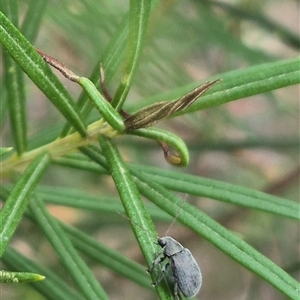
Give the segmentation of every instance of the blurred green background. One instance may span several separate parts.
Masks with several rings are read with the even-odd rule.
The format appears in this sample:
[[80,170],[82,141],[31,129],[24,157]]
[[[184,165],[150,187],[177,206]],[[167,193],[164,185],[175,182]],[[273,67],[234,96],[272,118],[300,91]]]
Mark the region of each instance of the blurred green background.
[[[165,93],[186,84],[203,80],[211,76],[238,69],[283,58],[290,58],[298,55],[299,45],[294,37],[299,34],[299,2],[290,0],[248,1],[174,1],[162,0],[152,15],[141,62],[125,107],[130,113],[145,104],[158,94]],[[187,143],[191,157],[190,164],[184,172],[240,185],[299,201],[299,86],[291,86],[271,93],[258,95],[162,122],[158,126],[177,134]],[[46,6],[40,28],[34,45],[63,62],[76,73],[86,77],[90,75],[119,24],[128,10],[128,1],[83,0],[48,0]],[[299,228],[295,222],[276,216],[202,198],[188,197],[187,201],[191,202],[223,225],[237,234],[263,254],[299,278]],[[249,272],[204,240],[200,240],[179,225],[174,224],[168,233],[192,251],[201,268],[203,275],[203,286],[196,299],[253,299],[276,300],[285,298],[268,284]],[[142,263],[143,258],[128,225],[128,221],[116,213],[106,214],[95,213],[52,205],[51,212],[60,219],[84,230],[105,244]],[[117,196],[112,180],[97,174],[52,165],[43,179],[43,184],[51,189],[68,188],[86,191],[92,196]],[[27,79],[27,111],[29,118],[29,133],[33,146],[51,127],[54,133],[64,120],[57,110],[50,104],[42,93]],[[12,246],[36,261],[53,269],[62,276],[66,276],[50,246],[37,229],[25,219],[13,239]],[[117,140],[124,160],[169,169],[174,168],[166,163],[157,144],[135,137],[124,136]],[[155,299],[154,295],[126,279],[116,276],[113,272],[91,262],[91,267],[111,299]],[[4,299],[44,299],[26,284],[20,285],[1,285],[0,296]],[[9,122],[5,120],[1,132],[2,146],[11,146]],[[55,72],[75,98],[80,94],[80,88]],[[39,0],[31,1],[19,1],[21,24],[29,5],[34,5]],[[122,68],[107,85],[112,95],[122,76]],[[171,221],[157,224],[160,235],[164,235]]]

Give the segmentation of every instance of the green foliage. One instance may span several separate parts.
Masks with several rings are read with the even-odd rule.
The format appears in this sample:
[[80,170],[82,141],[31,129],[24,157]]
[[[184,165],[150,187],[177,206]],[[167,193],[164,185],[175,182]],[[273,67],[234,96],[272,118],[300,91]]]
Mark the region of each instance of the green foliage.
[[0,271],[0,282],[3,283],[12,283],[31,282],[43,280],[45,277],[38,274],[22,272],[14,272]]
[[[36,299],[109,299],[126,298],[153,299],[155,292],[160,299],[172,299],[172,288],[163,283],[154,288],[150,285],[159,275],[146,273],[160,248],[155,244],[161,224],[170,225],[175,218],[182,226],[172,226],[172,235],[192,251],[202,269],[203,285],[199,298],[204,289],[208,299],[229,299],[241,297],[247,283],[248,299],[262,299],[265,290],[272,299],[299,298],[299,285],[294,276],[299,270],[297,256],[297,233],[300,217],[296,180],[299,176],[299,144],[297,128],[298,109],[294,87],[300,81],[299,38],[290,30],[267,17],[268,6],[280,5],[280,1],[242,3],[235,6],[215,1],[166,1],[130,0],[129,5],[116,1],[36,1],[4,1],[0,5],[0,40],[2,47],[3,69],[0,99],[0,112],[3,137],[1,148],[1,178],[0,194],[3,204],[0,214],[0,252],[4,269],[12,272],[1,271],[2,281],[33,281],[46,277],[44,281],[3,287],[6,298],[31,297],[34,288]],[[169,131],[158,128],[144,128],[130,131],[119,114],[140,111],[148,117],[149,108],[157,114],[155,103],[180,98],[202,83],[222,79],[190,106],[173,114],[159,126],[168,126]],[[78,75],[77,86],[49,67],[37,52],[35,47],[63,62]],[[104,69],[107,90],[116,90],[110,105],[106,100],[108,93],[100,83],[99,63]],[[183,168],[171,167],[163,160],[164,154],[169,162],[187,167]],[[136,123],[144,123],[144,116],[137,114]],[[124,227],[130,222],[134,236]],[[142,254],[138,261],[129,251]],[[39,109],[40,102],[52,104]],[[113,273],[125,277],[124,282]],[[289,8],[295,3],[287,1]]]

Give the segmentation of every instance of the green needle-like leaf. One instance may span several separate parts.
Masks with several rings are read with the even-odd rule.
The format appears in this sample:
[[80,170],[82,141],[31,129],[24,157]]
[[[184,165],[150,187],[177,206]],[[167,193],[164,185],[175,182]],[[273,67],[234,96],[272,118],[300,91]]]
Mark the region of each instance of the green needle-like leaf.
[[5,81],[7,102],[8,106],[13,136],[15,141],[16,149],[17,153],[20,155],[26,150],[27,144],[27,129],[26,131],[27,125],[26,118],[24,84],[23,74],[20,69],[16,62],[11,59],[7,53],[3,52],[3,59],[5,67]]
[[[127,13],[111,38],[104,51],[102,56],[96,64],[89,78],[95,84],[99,83],[99,67],[100,63],[101,63],[105,72],[105,81],[106,83],[110,82],[113,76],[116,72],[121,64],[125,55],[126,49],[126,42],[128,42],[126,39],[128,35],[128,21],[129,17]],[[82,116],[87,117],[93,107],[84,92],[79,97],[77,104],[80,109]],[[62,136],[66,135],[70,130],[70,126],[71,125],[67,124],[64,129],[61,135]],[[154,10],[159,1],[155,0],[156,1],[151,1],[151,11]]]
[[[120,65],[125,54],[126,44],[126,37],[128,33],[128,16],[126,15],[123,19],[121,23],[112,37],[103,54],[100,59],[97,63],[89,78],[93,83],[98,84],[100,79],[99,75],[100,67],[100,61],[105,71],[105,82],[107,83],[110,81]],[[93,107],[93,105],[87,96],[87,95],[84,91],[79,97],[77,103],[80,110],[82,117],[86,118],[91,111]],[[71,127],[69,123],[65,125],[65,126],[60,136],[64,136],[71,131],[70,130]]]
[[[129,172],[116,147],[110,140],[103,136],[100,136],[100,143],[108,165],[109,170],[114,181],[125,210],[130,221],[135,235],[145,258],[148,266],[150,268],[154,259],[157,249],[154,244],[157,234],[154,229],[154,226],[146,209],[141,199],[141,197]],[[169,296],[159,284],[156,287],[161,299],[170,299]]]
[[43,1],[41,1],[31,0],[29,4],[28,5],[28,9],[27,11],[21,27],[21,30],[23,34],[27,39],[28,41],[33,42],[35,39],[38,33],[39,27],[40,29],[40,24],[44,15],[45,10],[48,2],[47,0]]
[[[124,208],[129,219],[129,221],[135,221],[132,224],[133,228],[142,249],[146,248],[153,244],[153,240],[157,235],[154,229],[154,226],[146,209],[141,199],[138,191],[125,164],[122,159],[115,145],[107,138],[100,136],[100,144],[107,162],[108,169],[114,181]],[[153,257],[145,249],[143,251],[149,267],[151,266]],[[145,236],[145,231],[141,230],[141,228],[152,228],[152,236],[146,233],[146,238]],[[152,245],[152,250],[155,248]]]
[[79,131],[81,135],[85,136],[85,125],[78,112],[75,104],[63,85],[52,72],[35,50],[34,48],[8,19],[4,15],[0,10],[0,43],[4,46],[11,56],[19,65],[24,71],[52,102],[75,128]]
[[[176,113],[171,117],[190,113],[210,107],[221,105],[231,101],[263,93],[270,92],[277,89],[293,85],[300,83],[300,60],[298,56],[296,58],[280,60],[274,62],[257,65],[224,73],[207,79],[212,80],[220,78],[222,81],[212,87],[192,105],[188,108],[182,111]],[[149,104],[164,100],[175,99],[185,94],[190,90],[196,87],[200,83],[193,83],[181,87],[169,92],[140,101],[134,105],[134,109],[142,108]]]
[[298,203],[254,190],[235,185],[206,178],[175,172],[160,170],[156,168],[146,167],[139,167],[137,166],[133,169],[136,169],[146,173],[151,179],[167,188],[172,190],[199,196],[203,197],[207,197],[221,201],[259,210],[286,217],[300,221],[299,208]]
[[0,257],[2,256],[12,236],[19,224],[26,209],[30,199],[31,194],[35,187],[37,185],[50,161],[49,155],[45,154],[40,154],[26,169],[17,182],[14,186],[7,199],[0,213]]
[[40,281],[45,279],[45,276],[40,275],[38,274],[26,272],[12,272],[8,271],[0,270],[0,283],[22,283],[27,282],[27,283],[31,282]]
[[0,157],[4,154],[13,150],[13,147],[4,148],[0,147]]
[[167,161],[174,165],[179,166],[184,166],[188,165],[189,161],[189,153],[187,148],[184,142],[177,136],[167,131],[156,128],[141,128],[141,129],[130,131],[130,134],[147,138],[155,140],[159,142],[163,142],[173,149],[178,153],[170,155],[175,158],[176,163],[165,153],[165,157]]
[[76,300],[84,300],[83,296],[79,295],[77,291],[70,287],[63,279],[59,277],[53,272],[39,264],[21,254],[11,247],[7,247],[7,251],[3,254],[2,260],[5,264],[7,266],[16,270],[27,270],[33,272],[38,272],[44,275],[46,279],[41,282],[31,283],[31,287],[32,286],[43,295],[44,295],[46,299],[53,300],[58,300],[56,299],[65,300],[73,299]]
[[[27,124],[26,120],[25,99],[24,79],[22,71],[15,61],[11,58],[7,52],[3,52],[4,74],[4,80],[6,91],[7,102],[9,111],[11,125],[16,147],[16,152],[20,155],[26,150],[27,144]],[[2,4],[3,10],[7,17],[14,21],[15,26],[18,26],[18,4],[16,0],[10,1],[4,0]]]
[[[159,184],[153,182],[152,179],[145,177],[139,173],[134,172],[137,179],[135,181],[141,193],[158,206],[172,215],[178,217],[179,221],[212,243],[222,251],[241,264],[264,279],[284,294],[292,299],[296,299],[300,296],[299,283],[282,269],[242,240],[227,230],[222,226],[205,214],[193,206],[186,203],[182,206],[182,200]],[[178,214],[178,209],[181,209],[180,214]]]
[[221,82],[214,86],[202,97],[189,108],[182,112],[177,113],[180,114],[187,113],[205,108],[223,104],[235,100],[258,94],[269,92],[276,89],[300,83],[300,57],[286,60],[280,60],[275,62],[258,65],[242,70],[238,70],[227,73],[222,76],[222,74],[218,75],[222,80]]
[[70,241],[62,229],[57,220],[54,219],[47,210],[44,203],[39,199],[36,196],[29,205],[30,211],[36,221],[42,228],[49,241],[64,265],[68,270],[73,279],[76,283],[77,286],[85,297],[85,299],[108,299],[108,298],[104,291],[92,273],[90,269],[84,262],[78,254]]
[[133,77],[136,71],[141,53],[142,52],[144,39],[147,28],[147,25],[151,7],[151,0],[130,0],[129,25],[129,35],[126,65],[124,70],[124,74],[125,73],[117,90],[114,98],[112,102],[112,106],[119,110],[121,109],[129,91]]
[[[45,276],[45,280],[20,285],[7,283],[4,287],[12,298],[40,297],[51,300],[108,299],[92,271],[111,273],[112,277],[105,284],[110,292],[111,286],[117,286],[111,298],[145,299],[148,292],[150,298],[174,299],[174,288],[163,283],[153,289],[150,282],[157,280],[160,271],[157,267],[151,275],[144,271],[161,252],[151,218],[168,225],[178,219],[195,237],[190,249],[202,269],[203,287],[198,296],[213,299],[238,298],[243,292],[250,299],[262,299],[266,290],[280,298],[300,299],[299,284],[292,277],[296,278],[297,228],[300,219],[296,180],[299,176],[297,122],[297,86],[300,81],[300,60],[295,51],[300,45],[296,27],[290,24],[289,29],[282,26],[282,14],[268,19],[271,6],[261,1],[243,1],[233,4],[217,1],[186,1],[132,0],[117,6],[115,1],[48,0],[1,0],[0,5],[0,41],[3,58],[3,71],[0,75],[0,120],[3,144],[0,148],[1,171],[0,252],[4,271],[0,271],[2,282],[25,281],[42,278],[38,274]],[[83,89],[76,104],[64,85],[41,58],[35,46],[59,59],[77,73],[89,78],[74,76]],[[131,260],[126,253],[134,246],[119,229],[125,223],[130,223],[145,260],[138,258],[140,264]],[[46,205],[72,208],[67,211],[73,225],[67,225],[50,214]],[[171,122],[166,124],[180,133],[180,137],[162,128],[151,128],[156,122],[187,113],[184,123]],[[232,261],[214,260],[220,252],[206,254],[212,258],[207,260],[197,254],[198,245],[204,251],[215,248],[226,254]],[[177,197],[181,193],[204,200],[204,212]],[[206,82],[222,79],[198,99],[197,87]],[[287,9],[292,21],[296,10],[295,1],[286,5],[277,0],[276,7]],[[189,167],[179,170],[168,167],[163,171],[160,159],[162,155],[173,165]],[[33,84],[44,93],[61,115],[49,108]],[[241,212],[249,217],[242,227],[237,227]],[[40,179],[50,160],[53,165],[41,184]],[[190,174],[209,174],[202,171],[203,161],[212,179]],[[70,86],[70,93],[75,95],[82,90],[75,84]],[[219,284],[225,277],[231,288],[226,290]],[[97,240],[105,229],[105,246]],[[47,258],[49,246],[53,248],[54,260]],[[269,195],[245,186],[262,187]],[[133,297],[128,285],[137,284]],[[230,218],[230,230],[221,225]],[[252,284],[244,280],[248,275],[254,276]],[[122,254],[111,248],[117,242]],[[255,96],[242,103],[238,99]],[[128,215],[128,221],[115,212]],[[245,23],[256,23],[251,30]],[[125,284],[119,287],[118,275]],[[134,165],[123,161],[141,162]],[[11,242],[22,254],[10,246]]]
[[96,108],[103,116],[104,117],[106,122],[111,125],[114,129],[121,132],[124,131],[125,126],[121,117],[118,113],[106,100],[99,92],[96,88],[94,84],[88,79],[83,77],[79,77],[77,82],[83,87],[86,92]]
[[76,248],[96,261],[117,273],[151,290],[150,278],[146,271],[145,267],[129,259],[120,253],[100,243],[93,239],[88,235],[72,227],[68,226],[64,226],[65,231],[67,232]]
[[18,1],[16,0],[2,0],[0,4],[1,5],[0,8],[3,13],[10,19],[13,24],[17,27],[19,26],[19,8]]
[[[84,192],[79,189],[61,188],[58,187],[54,189],[52,187],[40,186],[35,191],[36,195],[40,195],[43,200],[48,203],[62,206],[66,206],[90,211],[101,214],[101,213],[115,215],[117,212],[124,213],[124,209],[118,197],[101,197],[101,201],[99,201],[99,197],[90,195],[88,192]],[[158,220],[167,221],[172,221],[169,215],[165,213],[150,203],[145,203],[146,207],[152,217]]]
[[[162,170],[158,168],[141,165],[129,165],[130,170],[142,172],[154,181],[171,190],[198,196],[203,197],[207,197],[212,199],[266,212],[293,219],[299,220],[299,205],[295,202],[282,198],[271,195],[255,190],[236,185],[223,182],[207,178],[171,171]],[[83,158],[77,157],[72,159],[71,156],[68,160],[67,158],[56,160],[56,163],[84,170],[96,172],[101,174],[104,171],[98,167],[95,163],[89,162]],[[67,204],[68,200],[60,200]],[[49,196],[51,196],[51,191],[49,191]],[[72,196],[69,201],[72,202]],[[75,203],[71,206],[77,206]],[[92,155],[91,151],[89,154]]]

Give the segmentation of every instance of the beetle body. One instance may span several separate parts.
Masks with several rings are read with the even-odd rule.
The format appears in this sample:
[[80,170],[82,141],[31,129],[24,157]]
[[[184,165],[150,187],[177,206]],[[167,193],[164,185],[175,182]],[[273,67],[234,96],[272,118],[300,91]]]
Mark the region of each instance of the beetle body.
[[154,269],[157,264],[159,264],[167,258],[170,259],[168,263],[162,267],[161,273],[154,285],[157,285],[162,279],[165,271],[168,266],[170,266],[172,274],[174,281],[174,291],[175,299],[179,299],[178,292],[179,290],[185,297],[189,298],[195,296],[199,291],[202,284],[202,277],[200,269],[196,261],[191,253],[188,249],[183,247],[180,243],[171,237],[167,236],[158,239],[158,243],[163,249],[162,253],[153,263],[150,272]]

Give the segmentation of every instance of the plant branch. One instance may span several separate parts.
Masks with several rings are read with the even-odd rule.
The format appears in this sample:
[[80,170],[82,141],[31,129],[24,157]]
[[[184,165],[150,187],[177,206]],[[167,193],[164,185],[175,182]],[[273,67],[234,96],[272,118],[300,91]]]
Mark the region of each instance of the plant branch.
[[77,132],[69,135],[63,138],[59,138],[50,143],[37,148],[31,151],[27,152],[20,156],[15,154],[10,157],[1,164],[0,165],[1,173],[3,177],[10,175],[12,171],[18,171],[22,170],[40,153],[45,151],[50,155],[51,159],[57,158],[70,153],[76,151],[78,147],[85,146],[98,141],[98,135],[104,135],[108,137],[115,137],[118,133],[102,119],[95,122],[88,126],[87,131],[87,136],[83,137]]

